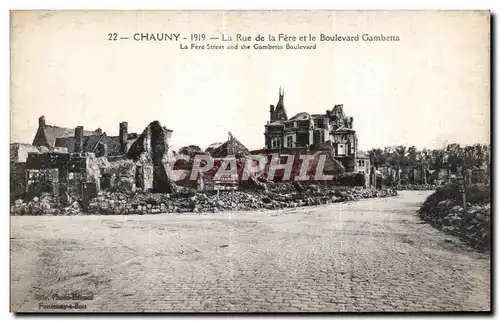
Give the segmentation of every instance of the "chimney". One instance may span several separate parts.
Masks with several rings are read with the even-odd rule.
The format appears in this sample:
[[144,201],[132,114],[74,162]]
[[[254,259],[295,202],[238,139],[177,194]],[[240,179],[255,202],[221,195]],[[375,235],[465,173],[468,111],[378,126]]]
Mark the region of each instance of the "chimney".
[[45,121],[45,117],[43,116],[42,116],[38,119],[39,123],[39,127],[44,128],[46,125]]
[[102,134],[102,129],[101,128],[97,128],[94,132],[97,134],[100,134],[98,135]]
[[79,126],[75,128],[75,144],[74,151],[75,153],[79,153],[83,152],[83,134],[84,130],[83,126]]
[[128,123],[126,122],[121,122],[119,125],[119,135],[120,147],[120,151],[121,153],[125,153],[127,152],[127,148],[128,128]]
[[274,105],[270,105],[270,121],[273,122],[275,120],[274,117],[275,108]]

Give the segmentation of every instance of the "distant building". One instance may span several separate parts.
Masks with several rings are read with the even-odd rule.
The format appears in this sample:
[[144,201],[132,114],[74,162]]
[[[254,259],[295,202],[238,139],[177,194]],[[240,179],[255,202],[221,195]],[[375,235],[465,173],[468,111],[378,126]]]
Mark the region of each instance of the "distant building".
[[364,152],[362,151],[358,151],[356,155],[355,164],[355,172],[361,174],[365,176],[365,187],[368,187],[370,184],[375,185],[374,180],[375,182],[375,176],[376,174],[372,172],[369,156]]
[[355,172],[356,172],[364,174],[370,174],[371,165],[370,164],[370,160],[368,156],[365,152],[358,152],[357,154]]
[[303,111],[288,119],[287,112],[284,103],[284,93],[280,87],[278,103],[270,106],[270,119],[265,126],[265,149],[278,151],[284,148],[309,148],[313,149],[324,148],[331,148],[334,152],[334,157],[340,161],[348,172],[354,171],[356,166],[355,163],[357,147],[357,139],[356,132],[353,128],[353,117],[346,116],[343,110],[343,105],[335,105],[332,110],[327,110],[325,114],[309,114]]

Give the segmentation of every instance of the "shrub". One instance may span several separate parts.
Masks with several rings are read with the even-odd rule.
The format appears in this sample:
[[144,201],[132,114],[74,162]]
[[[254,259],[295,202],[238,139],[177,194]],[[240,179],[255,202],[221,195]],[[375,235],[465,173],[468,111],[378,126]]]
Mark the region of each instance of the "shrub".
[[[422,207],[420,211],[426,212],[437,206],[439,202],[446,200],[451,200],[455,203],[459,205],[463,203],[463,194],[459,189],[458,185],[454,184],[450,184],[443,187],[438,188],[434,193],[427,198]],[[468,186],[466,198],[468,203],[474,204],[489,203],[490,201],[490,185],[481,185],[477,184]]]

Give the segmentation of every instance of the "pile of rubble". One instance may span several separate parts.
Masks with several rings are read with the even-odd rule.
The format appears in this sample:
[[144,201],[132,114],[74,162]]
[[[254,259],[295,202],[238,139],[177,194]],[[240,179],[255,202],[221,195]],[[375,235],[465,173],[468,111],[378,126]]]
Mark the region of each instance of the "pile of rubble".
[[[266,190],[256,190],[220,192],[219,196],[214,192],[199,192],[189,189],[182,189],[178,192],[171,194],[162,193],[122,192],[115,192],[103,191],[90,201],[82,212],[92,214],[150,214],[196,212],[213,212],[260,209],[274,209],[291,208],[325,204],[335,202],[350,201],[368,198],[396,196],[397,192],[391,189],[378,190],[373,188],[357,188],[325,189],[312,185],[299,190],[291,184],[277,184]],[[48,197],[36,198],[27,203],[18,199],[11,209],[12,214],[39,215],[43,214],[52,215],[77,215],[81,214],[79,203],[75,201],[69,207],[57,208],[58,204]]]
[[214,192],[203,193],[190,190],[175,194],[158,194],[150,193],[129,195],[122,193],[103,193],[91,201],[88,209],[90,214],[146,214],[196,212],[211,212],[258,209],[274,209],[291,208],[316,205],[369,198],[394,196],[398,193],[394,190],[382,190],[357,188],[337,190],[306,191],[302,192],[287,190],[281,186],[284,192],[269,191],[265,192],[259,191],[236,191],[220,193],[218,197]]
[[468,244],[474,248],[483,251],[488,251],[490,248],[490,228],[491,208],[490,203],[482,199],[477,202],[477,191],[470,198],[471,202],[466,202],[466,211],[463,207],[463,201],[459,192],[455,187],[440,188],[439,190],[428,198],[419,211],[420,217],[434,227],[452,235],[458,236]]
[[58,199],[52,197],[48,195],[39,197],[35,197],[30,201],[26,201],[22,199],[17,199],[13,205],[11,205],[11,214],[22,215],[32,215],[36,216],[41,215],[82,215],[82,211],[79,202],[75,200],[73,201],[70,200],[68,206],[63,206]]
[[440,187],[442,187],[440,185],[426,184],[405,184],[403,185],[399,185],[394,188],[397,190],[435,190]]
[[397,192],[391,189],[379,190],[372,188],[366,189],[356,188],[333,190],[316,190],[309,188],[301,193],[295,189],[285,189],[281,184],[279,189],[270,189],[266,191],[251,190],[243,191],[221,192],[218,197],[215,192],[197,192],[188,189],[174,194],[137,193],[131,194],[116,192],[104,192],[90,202],[88,209],[89,214],[157,214],[161,213],[210,212],[263,209],[274,209],[291,208],[324,204],[335,202],[349,201],[367,198],[395,196]]

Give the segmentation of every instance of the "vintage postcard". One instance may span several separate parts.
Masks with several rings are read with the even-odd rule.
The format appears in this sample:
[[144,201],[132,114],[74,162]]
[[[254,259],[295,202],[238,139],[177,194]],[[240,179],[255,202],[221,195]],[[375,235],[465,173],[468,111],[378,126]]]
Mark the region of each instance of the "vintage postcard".
[[490,126],[490,11],[279,11],[11,11],[10,142],[10,308],[11,312],[311,312],[491,312],[490,203],[491,161]]

